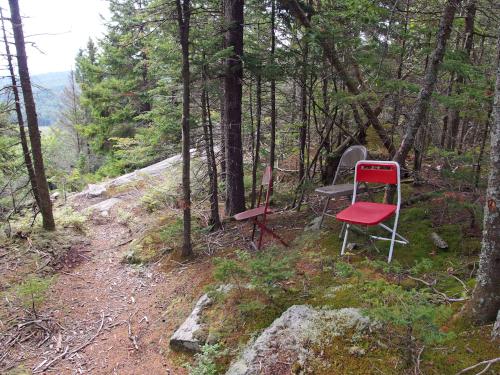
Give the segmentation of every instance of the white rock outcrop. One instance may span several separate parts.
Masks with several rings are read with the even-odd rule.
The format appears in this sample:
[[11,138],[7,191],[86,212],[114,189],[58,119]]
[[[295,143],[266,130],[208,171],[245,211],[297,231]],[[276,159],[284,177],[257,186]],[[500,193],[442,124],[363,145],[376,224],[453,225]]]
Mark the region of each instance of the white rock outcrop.
[[360,334],[371,327],[370,319],[362,315],[358,309],[348,308],[334,310],[318,309],[304,305],[294,305],[287,310],[266,329],[262,333],[256,340],[248,345],[237,360],[232,363],[225,375],[242,375],[271,374],[276,375],[293,373],[299,368],[304,369],[307,365],[308,360],[314,356],[310,347],[322,347],[329,344],[334,338],[348,334]]

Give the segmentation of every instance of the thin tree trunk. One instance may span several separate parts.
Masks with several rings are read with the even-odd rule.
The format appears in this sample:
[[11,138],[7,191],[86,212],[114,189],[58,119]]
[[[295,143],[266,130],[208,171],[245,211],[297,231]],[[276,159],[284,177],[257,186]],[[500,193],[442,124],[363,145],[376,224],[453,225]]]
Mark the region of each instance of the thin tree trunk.
[[55,223],[52,210],[52,205],[46,177],[42,152],[41,138],[38,126],[38,122],[35,103],[32,90],[27,60],[22,22],[20,14],[19,5],[17,0],[9,0],[11,14],[11,18],[17,55],[18,69],[24,101],[30,139],[34,170],[39,199],[39,206],[42,216],[43,224],[43,228],[47,230],[55,230]]
[[445,53],[446,45],[450,35],[452,25],[457,8],[460,4],[460,0],[447,0],[441,19],[435,48],[431,56],[426,72],[423,85],[421,89],[415,105],[415,109],[411,117],[401,144],[393,159],[403,165],[410,150],[413,145],[418,130],[425,120],[428,110],[431,98],[437,79],[437,74]]
[[252,188],[251,207],[254,208],[256,203],[257,175],[257,170],[259,166],[260,160],[260,154],[261,132],[262,106],[262,88],[261,77],[260,72],[256,78],[256,126],[255,143],[255,147],[254,162],[252,168]]
[[[348,73],[344,65],[341,61],[338,55],[333,42],[329,37],[327,33],[317,33],[321,45],[328,59],[337,72],[339,76],[344,82],[347,89],[352,95],[359,96],[361,93],[358,87],[358,83]],[[371,105],[364,99],[359,99],[359,106],[361,107],[370,123],[374,128],[378,136],[391,157],[395,154],[396,150],[387,132],[378,119]],[[288,8],[291,13],[295,16],[304,27],[308,28],[312,28],[311,22],[300,5],[297,0],[280,0],[281,3]]]
[[243,52],[243,0],[225,0],[224,12],[227,29],[225,36],[226,43],[226,47],[231,47],[233,51],[232,55],[226,59],[226,69],[224,79],[224,97],[225,101],[226,151],[227,156],[226,165],[227,172],[226,179],[227,189],[226,206],[225,208],[226,214],[231,216],[245,210],[245,201],[243,175],[243,157],[241,128],[242,112],[242,90],[243,68],[241,59]]
[[25,164],[30,182],[34,198],[40,210],[40,200],[38,190],[36,183],[36,179],[27,139],[24,124],[24,120],[21,107],[21,101],[18,90],[16,78],[12,61],[12,56],[10,50],[10,46],[7,38],[3,14],[2,8],[0,6],[0,16],[2,24],[2,28],[9,73],[11,77],[12,89],[14,95],[16,116],[17,116],[20,138]]
[[[271,79],[270,95],[271,113],[270,155],[270,166],[274,169],[276,154],[276,115],[277,117],[276,108],[276,80],[274,76]],[[275,44],[275,0],[271,0],[271,64],[274,64]]]
[[206,66],[204,63],[202,70],[202,90],[201,97],[202,119],[207,167],[207,172],[209,177],[210,189],[210,202],[211,212],[208,225],[211,226],[211,230],[218,230],[222,228],[219,212],[218,195],[217,168],[213,143],[213,130],[210,112],[209,100],[207,86],[207,79]]
[[[469,60],[473,44],[474,22],[476,10],[476,0],[469,0],[465,8],[465,26],[464,33],[465,37],[464,42],[464,48],[466,56]],[[460,141],[459,132],[461,120],[460,111],[458,108],[454,108],[450,116],[450,141],[449,148],[453,150],[460,149]],[[456,80],[456,93],[459,94],[462,92],[462,86],[465,82],[465,76],[461,74],[458,74]],[[467,125],[463,121],[462,126]]]
[[473,319],[479,323],[494,322],[500,308],[500,191],[500,36],[497,43],[498,50],[495,95],[493,110],[493,119],[491,123],[490,144],[491,144],[490,169],[484,212],[483,233],[483,238],[476,284],[469,304],[465,310],[470,309]]
[[183,236],[182,257],[188,257],[192,255],[191,230],[191,200],[190,177],[190,77],[189,46],[190,18],[190,0],[176,0],[180,42],[182,51],[182,71],[183,93],[182,130],[182,159],[183,163],[182,174],[183,200]]
[[222,78],[219,83],[220,87],[219,92],[220,114],[220,151],[221,159],[220,163],[221,171],[221,180],[224,181],[226,180],[226,162],[227,158],[226,149],[226,142],[225,109],[225,105],[224,82]]
[[304,42],[302,66],[300,88],[300,102],[301,124],[299,130],[299,172],[298,179],[299,177],[299,182],[303,180],[305,172],[305,154],[307,135],[307,125],[308,121],[307,104],[307,73],[308,51],[308,44],[306,39]]
[[492,106],[489,112],[488,119],[484,125],[484,130],[481,136],[481,141],[480,148],[477,161],[475,170],[474,185],[477,189],[478,188],[480,180],[481,172],[481,165],[484,154],[486,144],[488,136],[489,127],[492,110]]

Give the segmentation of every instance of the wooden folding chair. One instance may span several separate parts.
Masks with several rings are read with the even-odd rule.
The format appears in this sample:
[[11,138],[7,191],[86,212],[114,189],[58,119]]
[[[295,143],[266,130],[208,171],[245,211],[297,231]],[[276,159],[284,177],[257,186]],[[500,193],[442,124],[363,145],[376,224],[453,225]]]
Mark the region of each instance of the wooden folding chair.
[[[272,211],[269,207],[270,197],[272,193],[272,169],[268,165],[265,169],[260,187],[257,205],[257,207],[237,214],[233,217],[239,221],[250,219],[253,219],[252,242],[253,247],[260,250],[264,233],[268,233],[273,237],[279,240],[285,247],[289,245],[271,229],[266,224],[267,214],[272,213]],[[256,229],[259,226],[260,233],[258,243],[256,246],[254,240]],[[261,206],[264,188],[266,188],[265,202]]]
[[[352,202],[350,206],[337,214],[336,219],[347,224],[342,247],[341,254],[344,254],[350,226],[353,225],[372,226],[377,225],[388,231],[392,236],[389,238],[371,235],[370,237],[379,240],[385,240],[390,241],[390,247],[388,261],[390,264],[393,254],[394,243],[408,244],[410,242],[396,232],[397,228],[401,202],[400,168],[398,162],[388,161],[370,161],[364,160],[356,163],[354,188]],[[379,183],[397,185],[397,205],[371,202],[356,202],[358,183]],[[393,229],[382,223],[382,222],[392,217],[395,216],[394,220]]]

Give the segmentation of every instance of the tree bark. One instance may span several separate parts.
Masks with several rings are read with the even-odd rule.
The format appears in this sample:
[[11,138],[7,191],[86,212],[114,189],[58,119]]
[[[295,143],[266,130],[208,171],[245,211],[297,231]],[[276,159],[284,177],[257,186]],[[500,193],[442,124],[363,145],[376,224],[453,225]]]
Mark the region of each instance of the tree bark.
[[[465,8],[466,14],[465,13],[464,44],[464,49],[467,59],[470,59],[473,44],[474,24],[476,9],[476,0],[469,0]],[[458,148],[459,150],[461,141],[459,137],[459,132],[461,120],[460,110],[456,108],[452,110],[450,117],[450,126],[449,149],[453,150]],[[465,82],[465,76],[461,74],[458,74],[456,80],[456,93],[459,94],[462,92],[462,86]],[[466,126],[464,122],[462,126]]]
[[[270,161],[269,163],[272,169],[274,169],[276,154],[276,124],[277,120],[276,105],[276,80],[274,76],[272,76],[270,84],[270,93],[271,115],[271,123],[270,146]],[[275,37],[275,0],[271,0],[271,64],[274,64],[275,44],[276,44]]]
[[261,76],[259,72],[256,78],[256,126],[255,143],[254,158],[252,168],[252,184],[251,203],[251,207],[254,208],[256,203],[257,195],[257,170],[259,166],[260,160],[261,129],[262,109],[262,89]]
[[233,51],[232,55],[226,59],[226,67],[224,81],[224,86],[226,145],[226,179],[227,193],[225,210],[227,215],[231,216],[245,210],[245,201],[243,175],[243,157],[241,128],[242,112],[242,88],[243,70],[241,57],[243,53],[243,12],[244,0],[225,0],[224,13],[227,30],[225,34],[226,47],[231,47]]
[[11,19],[17,55],[18,69],[24,101],[30,139],[34,170],[39,199],[39,207],[42,215],[43,227],[46,230],[55,230],[55,223],[52,210],[52,205],[46,177],[42,152],[41,138],[38,126],[38,122],[35,103],[32,90],[25,46],[24,36],[18,1],[19,0],[9,0],[9,4],[11,13]]
[[18,123],[21,144],[23,152],[23,156],[33,194],[34,198],[39,209],[40,209],[40,200],[38,190],[36,183],[36,178],[31,157],[25,130],[24,121],[21,105],[21,101],[18,90],[16,78],[12,61],[12,56],[10,50],[10,46],[7,37],[2,9],[0,7],[0,15],[2,26],[3,37],[4,41],[9,73],[11,77],[12,89],[15,102],[15,110]]
[[491,123],[490,143],[491,145],[490,168],[484,213],[483,232],[482,246],[480,256],[479,266],[475,288],[468,306],[472,315],[473,320],[480,323],[484,323],[494,321],[500,308],[500,190],[500,37],[497,43],[498,50],[495,95],[493,109],[493,120]]
[[208,92],[207,87],[207,79],[206,66],[204,62],[202,69],[202,88],[201,97],[202,119],[207,167],[207,172],[209,177],[210,189],[210,202],[211,212],[209,220],[209,225],[213,231],[218,230],[222,228],[219,212],[218,195],[217,167],[214,149],[213,136],[213,128],[211,118]]
[[403,165],[410,150],[414,143],[416,134],[418,130],[425,120],[428,110],[431,98],[437,79],[437,74],[445,53],[447,42],[451,33],[452,24],[455,16],[456,11],[460,3],[460,0],[447,0],[440,22],[439,29],[437,37],[436,46],[430,58],[430,61],[427,67],[423,85],[418,96],[412,116],[407,127],[401,144],[394,158],[394,160]]
[[299,174],[298,176],[299,182],[303,181],[305,173],[305,152],[307,136],[308,113],[307,112],[307,72],[308,50],[308,46],[307,41],[304,37],[304,42],[303,55],[301,76],[300,87],[300,102],[301,124],[299,130]]
[[182,159],[183,163],[182,174],[183,200],[183,243],[181,255],[184,257],[188,257],[192,255],[191,231],[191,200],[190,177],[190,83],[189,41],[190,23],[190,0],[176,0],[177,14],[180,41],[182,52],[182,71],[183,93],[182,130]]

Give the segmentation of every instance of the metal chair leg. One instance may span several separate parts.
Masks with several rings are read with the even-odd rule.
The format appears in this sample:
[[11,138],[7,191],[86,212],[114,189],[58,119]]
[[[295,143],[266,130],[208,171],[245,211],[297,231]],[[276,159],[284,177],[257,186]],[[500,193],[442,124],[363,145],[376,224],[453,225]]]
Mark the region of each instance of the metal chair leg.
[[347,242],[349,230],[349,224],[346,225],[346,226],[344,238],[341,253],[341,255],[344,255],[345,251],[345,249]]
[[388,263],[390,263],[392,259],[394,246],[396,234],[397,226],[398,222],[399,212],[397,212],[395,217],[394,226],[392,233],[390,247],[388,259]]
[[344,222],[343,221],[341,230],[339,234],[339,239],[342,238],[343,235],[345,231],[346,227],[346,223]]
[[329,202],[331,198],[329,197],[327,197],[325,205],[323,209],[323,210],[319,227],[321,229],[324,219],[324,217],[328,209]]

